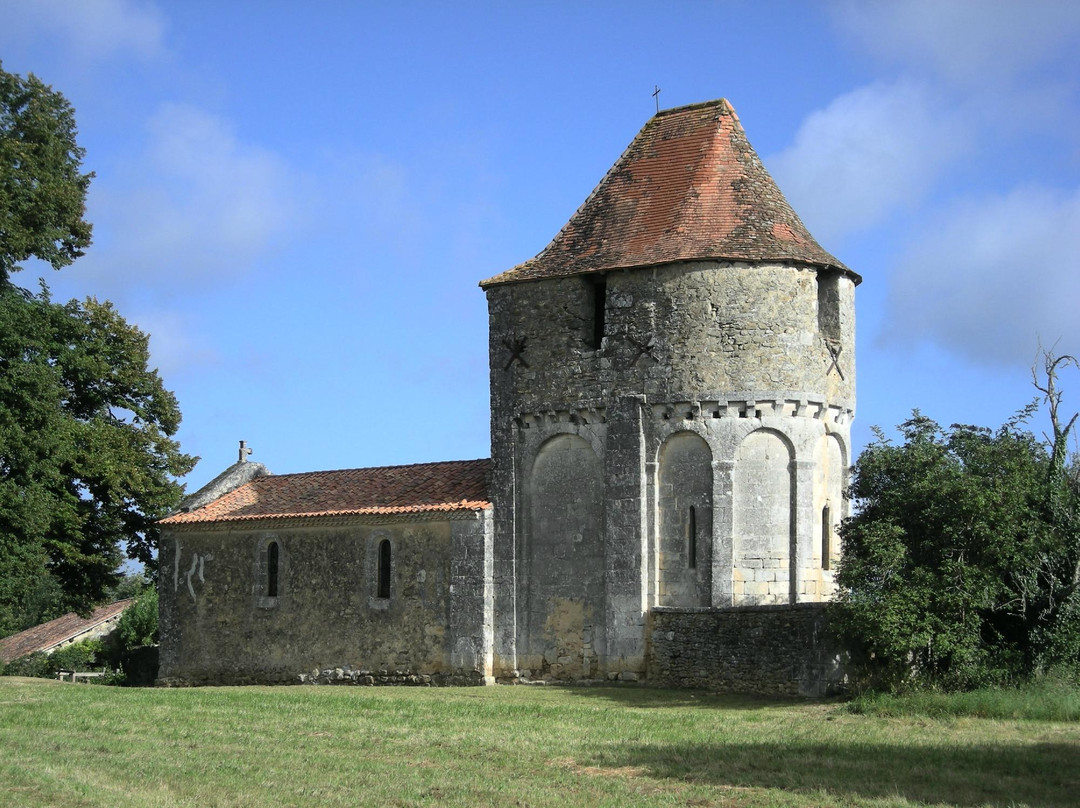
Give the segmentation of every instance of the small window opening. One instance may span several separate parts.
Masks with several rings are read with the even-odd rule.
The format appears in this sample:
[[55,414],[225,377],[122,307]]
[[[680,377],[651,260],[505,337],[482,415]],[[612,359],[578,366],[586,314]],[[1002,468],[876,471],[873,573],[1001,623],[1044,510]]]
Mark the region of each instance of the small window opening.
[[267,547],[266,553],[267,573],[267,578],[266,591],[267,597],[278,597],[279,561],[279,548],[277,542],[271,542]]
[[606,296],[606,278],[600,275],[591,279],[592,289],[592,322],[591,347],[595,349],[601,349],[605,330]]
[[689,510],[688,527],[688,566],[692,569],[696,568],[697,564],[697,535],[696,512],[695,506],[690,506]]
[[840,321],[840,287],[841,277],[839,272],[833,272],[819,271],[817,279],[818,305],[818,330],[826,340],[839,341],[841,336]]
[[830,509],[829,505],[825,505],[822,510],[821,523],[821,534],[822,540],[821,551],[822,569],[827,570],[831,569],[832,526]]
[[379,543],[378,554],[377,597],[386,599],[390,597],[391,561],[391,546],[390,541],[384,539]]

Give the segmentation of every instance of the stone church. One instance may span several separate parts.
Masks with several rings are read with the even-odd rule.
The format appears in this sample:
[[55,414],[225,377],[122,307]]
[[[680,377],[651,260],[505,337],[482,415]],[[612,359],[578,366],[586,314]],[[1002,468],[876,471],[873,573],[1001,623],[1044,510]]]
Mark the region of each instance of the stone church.
[[855,401],[854,288],[862,279],[816,243],[762,165],[730,104],[719,100],[659,112],[650,120],[550,244],[533,259],[480,283],[489,305],[491,459],[276,475],[241,459],[160,524],[161,683],[347,682],[639,681],[660,685],[803,694],[823,693],[836,673],[819,605],[831,596],[838,553],[837,526],[849,508],[844,496]]

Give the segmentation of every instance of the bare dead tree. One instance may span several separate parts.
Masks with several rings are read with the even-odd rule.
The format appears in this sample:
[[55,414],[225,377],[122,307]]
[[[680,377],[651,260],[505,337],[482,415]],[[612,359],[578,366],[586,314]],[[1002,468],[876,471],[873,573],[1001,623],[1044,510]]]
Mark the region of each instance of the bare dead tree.
[[1049,413],[1052,435],[1044,435],[1051,448],[1054,468],[1059,469],[1064,467],[1067,450],[1067,441],[1080,413],[1073,413],[1064,426],[1060,408],[1063,398],[1063,394],[1058,386],[1060,371],[1071,367],[1080,371],[1080,363],[1075,356],[1067,354],[1055,355],[1052,347],[1049,351],[1040,346],[1038,355],[1032,367],[1032,377],[1035,388],[1042,394]]

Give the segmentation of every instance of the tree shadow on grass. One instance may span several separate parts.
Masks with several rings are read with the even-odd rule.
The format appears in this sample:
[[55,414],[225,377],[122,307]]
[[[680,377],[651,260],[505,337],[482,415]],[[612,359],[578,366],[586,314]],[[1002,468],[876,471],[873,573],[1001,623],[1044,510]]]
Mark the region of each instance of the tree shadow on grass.
[[774,706],[787,707],[809,703],[832,706],[838,702],[834,700],[808,702],[803,699],[788,699],[737,694],[726,694],[680,689],[667,690],[637,686],[615,687],[600,686],[554,685],[569,693],[584,699],[605,700],[624,707],[648,708],[673,708],[688,707],[730,710],[756,710]]
[[912,802],[964,806],[1012,806],[1021,803],[1034,806],[1074,808],[1080,799],[1080,746],[1060,743],[927,746],[857,742],[830,744],[795,742],[714,744],[694,746],[665,745],[632,747],[610,746],[598,751],[588,763],[603,768],[639,767],[649,776],[732,787],[764,788],[818,794],[824,791],[842,798],[876,798],[903,797]]

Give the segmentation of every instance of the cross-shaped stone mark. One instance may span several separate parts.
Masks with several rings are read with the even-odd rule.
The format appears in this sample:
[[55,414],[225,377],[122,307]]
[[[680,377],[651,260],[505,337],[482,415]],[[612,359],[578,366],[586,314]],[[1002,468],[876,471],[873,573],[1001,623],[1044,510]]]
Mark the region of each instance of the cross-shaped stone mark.
[[529,368],[527,361],[523,358],[523,354],[526,344],[526,338],[507,337],[502,340],[503,345],[512,353],[510,357],[504,366],[504,371],[509,370],[516,360],[524,367]]
[[825,343],[831,358],[830,364],[826,371],[826,375],[835,368],[842,381],[846,379],[839,364],[839,358],[842,351],[842,344],[836,341],[826,339]]
[[632,337],[627,336],[627,341],[636,349],[636,353],[631,361],[630,365],[636,365],[637,361],[644,356],[647,356],[655,361],[657,360],[652,351],[656,348],[656,342],[653,336],[649,335],[644,341],[637,340]]

